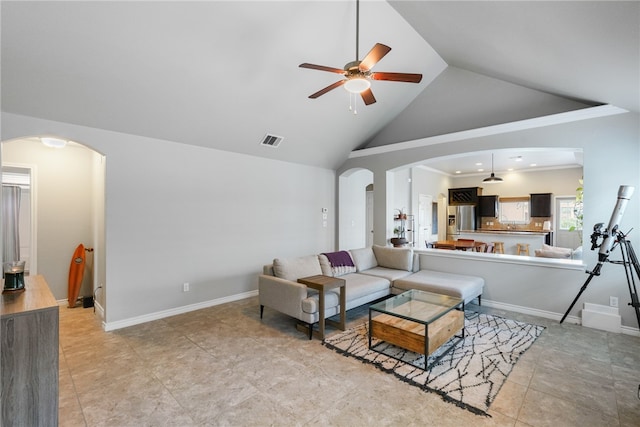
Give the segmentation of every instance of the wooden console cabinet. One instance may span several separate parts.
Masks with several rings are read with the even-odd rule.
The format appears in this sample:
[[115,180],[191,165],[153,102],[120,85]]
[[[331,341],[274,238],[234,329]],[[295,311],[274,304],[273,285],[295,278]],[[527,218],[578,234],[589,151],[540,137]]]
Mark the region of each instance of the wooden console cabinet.
[[1,342],[0,367],[1,418],[0,426],[58,426],[59,327],[59,307],[44,278],[39,276],[25,276],[25,290],[20,292],[6,292],[2,294],[0,302],[0,338]]

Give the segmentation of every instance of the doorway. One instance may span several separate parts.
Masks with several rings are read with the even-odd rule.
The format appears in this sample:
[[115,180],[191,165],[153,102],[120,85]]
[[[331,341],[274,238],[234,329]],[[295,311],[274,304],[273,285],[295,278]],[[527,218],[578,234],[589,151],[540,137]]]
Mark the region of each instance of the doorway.
[[369,184],[366,188],[366,207],[365,234],[366,232],[365,241],[365,247],[371,247],[373,244],[374,229],[373,228],[374,220],[373,222],[374,208],[374,201],[373,184]]
[[[84,297],[95,296],[96,312],[104,317],[106,280],[105,233],[105,189],[106,160],[103,155],[84,145],[68,141],[64,148],[46,147],[38,137],[26,137],[2,142],[2,172],[15,172],[24,178],[29,170],[30,209],[31,215],[29,255],[30,274],[38,274],[43,276],[56,300],[65,302],[68,296],[67,289],[70,260],[76,247],[81,243],[94,251],[88,252],[84,277],[79,296]],[[102,292],[94,292],[102,285]]]
[[6,163],[2,165],[2,186],[18,187],[20,191],[18,216],[16,220],[18,224],[19,248],[19,259],[25,262],[25,274],[37,274],[37,230],[34,224],[37,224],[35,208],[35,192],[34,185],[35,165],[21,165]]
[[418,243],[416,247],[423,249],[427,247],[427,241],[431,240],[433,223],[432,216],[433,218],[433,199],[431,195],[419,194],[418,213]]

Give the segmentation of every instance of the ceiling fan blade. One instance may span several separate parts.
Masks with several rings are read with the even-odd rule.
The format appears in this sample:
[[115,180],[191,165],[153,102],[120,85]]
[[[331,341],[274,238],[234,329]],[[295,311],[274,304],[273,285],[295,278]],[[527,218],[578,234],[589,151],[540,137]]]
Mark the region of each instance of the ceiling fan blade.
[[376,100],[370,88],[369,88],[362,92],[361,91],[361,96],[365,104],[366,105],[370,105],[376,102]]
[[361,62],[358,68],[362,71],[368,71],[390,51],[391,51],[391,48],[385,45],[377,43],[369,52]]
[[422,78],[422,74],[403,73],[381,72],[375,72],[370,75],[370,78],[374,80],[381,80],[402,82],[419,83]]
[[347,80],[340,80],[328,86],[313,94],[309,96],[309,98],[314,99],[338,87],[343,85],[346,81]]
[[326,71],[345,75],[345,70],[336,68],[318,65],[306,63],[304,63],[299,65],[299,67],[304,68],[313,69],[322,71]]

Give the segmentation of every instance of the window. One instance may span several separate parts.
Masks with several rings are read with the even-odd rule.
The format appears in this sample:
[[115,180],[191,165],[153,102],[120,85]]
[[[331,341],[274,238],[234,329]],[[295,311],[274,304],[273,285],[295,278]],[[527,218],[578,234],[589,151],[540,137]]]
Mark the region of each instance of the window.
[[499,218],[501,223],[506,224],[528,224],[530,220],[529,209],[529,198],[525,197],[509,197],[505,198],[499,198]]
[[582,224],[578,221],[577,212],[577,208],[575,198],[573,199],[566,199],[558,200],[558,211],[559,215],[558,224],[559,230],[569,231],[578,230],[582,229]]

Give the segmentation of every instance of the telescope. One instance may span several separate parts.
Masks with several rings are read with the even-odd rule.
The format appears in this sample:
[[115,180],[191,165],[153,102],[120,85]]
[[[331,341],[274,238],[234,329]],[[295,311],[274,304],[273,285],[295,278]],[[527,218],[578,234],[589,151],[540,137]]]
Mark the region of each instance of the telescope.
[[[619,225],[627,205],[634,191],[634,187],[623,185],[619,187],[617,201],[609,222],[607,228],[603,229],[604,223],[598,223],[594,225],[593,232],[591,236],[591,250],[599,249],[597,264],[591,272],[587,271],[589,276],[562,318],[560,324],[564,321],[594,276],[599,276],[602,266],[607,261],[614,264],[622,264],[625,268],[625,273],[632,302],[628,304],[635,309],[638,324],[640,325],[640,303],[638,296],[633,273],[640,278],[640,265],[637,258],[630,241],[627,240],[625,234],[619,231]],[[622,261],[612,261],[608,260],[610,254],[617,245],[620,245],[622,257]],[[597,244],[600,238],[603,239],[601,244]]]
[[[607,229],[603,232],[599,230],[599,234],[604,237],[603,243],[600,246],[598,259],[603,262],[607,259],[616,241],[616,236],[619,225],[624,213],[626,206],[634,191],[634,187],[623,185],[619,187],[617,202],[612,214]],[[593,236],[592,239],[592,250],[593,246]]]

